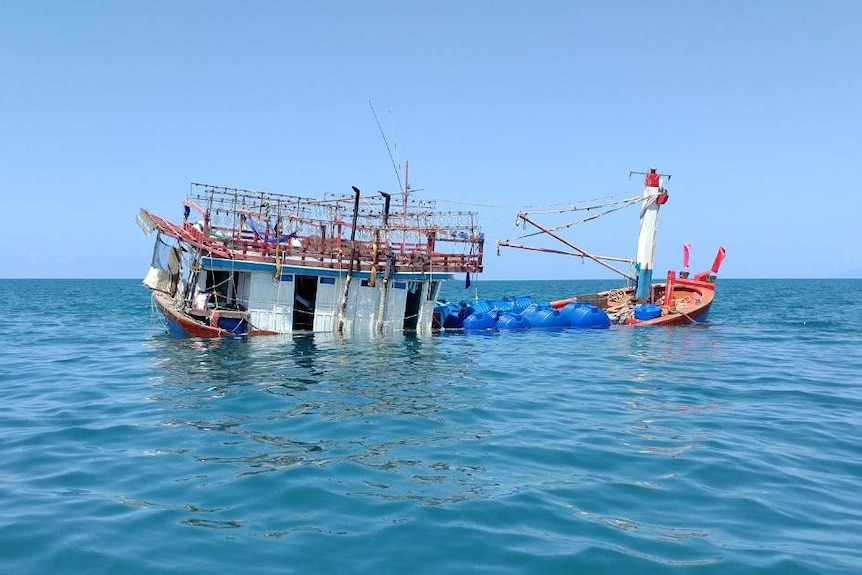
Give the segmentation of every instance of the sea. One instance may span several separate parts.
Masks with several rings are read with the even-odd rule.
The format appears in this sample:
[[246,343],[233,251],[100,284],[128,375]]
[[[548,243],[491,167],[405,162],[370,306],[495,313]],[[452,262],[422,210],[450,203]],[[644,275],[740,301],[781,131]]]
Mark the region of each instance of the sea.
[[[169,337],[139,280],[0,280],[0,298],[7,303],[0,350],[0,572],[4,574],[646,574],[859,574],[862,566],[862,280],[721,279],[708,323],[683,327],[510,332],[271,337],[210,340]],[[600,287],[601,281],[477,281],[467,290],[462,280],[445,284],[443,296],[451,300],[527,295],[549,300]]]

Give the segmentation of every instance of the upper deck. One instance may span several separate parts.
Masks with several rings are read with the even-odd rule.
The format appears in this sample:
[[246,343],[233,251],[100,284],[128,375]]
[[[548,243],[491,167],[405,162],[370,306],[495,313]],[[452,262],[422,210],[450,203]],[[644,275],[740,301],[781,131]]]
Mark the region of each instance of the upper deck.
[[285,265],[373,271],[408,272],[482,272],[484,237],[472,212],[437,211],[434,201],[410,199],[404,196],[387,198],[383,194],[339,196],[328,195],[320,199],[194,183],[184,203],[184,216],[181,223],[174,224],[144,210],[141,216],[160,231],[194,246],[204,255],[223,258]]

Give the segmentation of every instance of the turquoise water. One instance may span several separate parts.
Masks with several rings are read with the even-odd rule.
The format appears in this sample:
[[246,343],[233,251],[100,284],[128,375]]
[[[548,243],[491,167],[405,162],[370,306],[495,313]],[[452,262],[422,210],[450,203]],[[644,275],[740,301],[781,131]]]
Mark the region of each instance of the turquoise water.
[[[674,328],[410,336],[344,340],[330,336],[214,341],[173,339],[164,334],[137,280],[0,280],[0,295],[8,305],[0,355],[0,507],[0,569],[4,573],[491,573],[495,574],[576,573],[862,573],[862,323],[862,280],[721,280],[709,325]],[[482,282],[481,297],[528,294],[545,299],[600,285],[592,282]],[[460,284],[451,283],[444,294],[455,301],[467,296]]]

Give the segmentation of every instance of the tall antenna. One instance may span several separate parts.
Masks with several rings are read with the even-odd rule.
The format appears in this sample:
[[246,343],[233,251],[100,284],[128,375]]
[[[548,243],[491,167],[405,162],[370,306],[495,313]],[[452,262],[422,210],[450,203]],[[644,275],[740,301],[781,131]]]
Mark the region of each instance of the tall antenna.
[[403,189],[404,187],[401,181],[400,173],[397,165],[394,158],[390,147],[384,132],[372,103],[369,98],[369,105],[371,109],[373,115],[377,124],[386,147],[399,185],[399,189]]

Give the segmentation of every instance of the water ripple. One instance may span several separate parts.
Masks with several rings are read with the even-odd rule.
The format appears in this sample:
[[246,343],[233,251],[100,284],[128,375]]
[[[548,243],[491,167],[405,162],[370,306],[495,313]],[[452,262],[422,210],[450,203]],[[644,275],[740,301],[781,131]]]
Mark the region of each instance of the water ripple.
[[[853,319],[861,306],[850,295],[862,282],[843,282],[834,306],[815,296],[833,285],[818,281],[728,281],[708,325],[677,329],[497,333],[476,337],[458,333],[355,338],[315,336],[209,341],[173,339],[154,330],[146,292],[129,281],[6,281],[0,281],[0,294],[19,311],[10,321],[21,337],[5,338],[0,378],[4,391],[0,480],[0,551],[10,572],[190,573],[231,571],[397,573],[857,573],[862,562],[862,512],[854,503],[862,485],[860,353],[862,330]],[[568,288],[536,283],[527,287],[560,294]],[[767,308],[760,304],[765,297],[783,303]],[[73,335],[60,329],[69,324],[81,327]],[[515,292],[526,284],[499,284]]]

